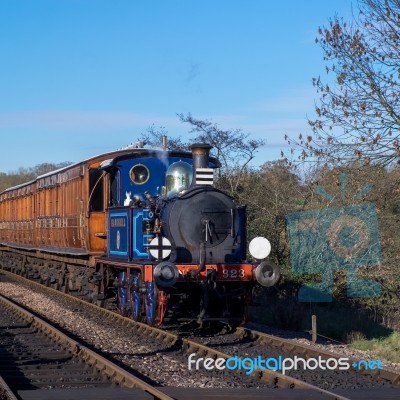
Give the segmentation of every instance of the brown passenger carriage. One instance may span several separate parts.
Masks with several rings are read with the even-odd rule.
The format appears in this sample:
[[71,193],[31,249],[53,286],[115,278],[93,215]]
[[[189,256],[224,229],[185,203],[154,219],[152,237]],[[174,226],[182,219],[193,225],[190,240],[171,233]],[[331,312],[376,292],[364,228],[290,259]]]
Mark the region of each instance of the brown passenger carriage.
[[[128,149],[103,154],[40,176],[34,180],[8,189],[0,194],[0,237],[2,262],[10,265],[20,272],[27,275],[31,273],[46,277],[48,273],[41,273],[49,267],[52,283],[58,286],[66,283],[62,272],[67,270],[76,277],[70,280],[70,289],[81,289],[77,277],[83,274],[79,267],[95,265],[95,256],[103,254],[106,250],[106,217],[105,212],[108,201],[108,181],[105,172],[99,169],[101,163],[105,160],[137,152],[137,149]],[[58,277],[58,282],[54,282],[54,276]],[[77,287],[73,287],[74,280]]]

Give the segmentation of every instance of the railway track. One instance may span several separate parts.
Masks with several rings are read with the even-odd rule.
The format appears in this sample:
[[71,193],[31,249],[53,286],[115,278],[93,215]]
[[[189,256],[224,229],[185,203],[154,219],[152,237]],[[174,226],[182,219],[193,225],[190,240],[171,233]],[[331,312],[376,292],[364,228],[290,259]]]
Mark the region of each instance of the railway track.
[[[171,332],[145,325],[123,317],[115,313],[73,297],[73,301],[77,302],[91,312],[102,313],[103,319],[107,319],[113,324],[121,324],[129,330],[131,335],[149,338],[159,343],[163,343],[179,352],[186,354],[186,359],[189,354],[194,354],[198,357],[208,358],[230,358],[235,354],[227,354],[214,344],[207,345]],[[327,390],[291,376],[281,374],[275,371],[258,371],[251,374],[252,386],[260,388],[258,394],[263,393],[266,399],[271,391],[266,390],[274,388],[275,397],[291,394],[293,398],[313,398],[340,399],[347,398],[348,393],[344,392]],[[243,329],[238,329],[235,336],[238,341],[249,344],[265,345],[268,341],[280,340],[269,335]],[[3,271],[1,272],[30,286],[37,288],[39,284],[29,281],[24,278]],[[378,378],[387,381],[393,380],[393,387],[398,383],[398,375],[391,376],[385,372]],[[295,343],[281,340],[281,350],[288,351],[296,347]],[[186,398],[182,393],[172,392],[169,387],[167,391],[176,398]],[[63,297],[71,300],[71,296],[56,291],[58,297]],[[301,350],[301,354],[306,357],[316,353],[306,353],[307,348]],[[241,371],[240,378],[247,379],[246,371]],[[205,396],[207,391],[202,389],[200,398]],[[45,288],[51,292],[56,292],[52,289]],[[225,375],[228,379],[232,374]],[[249,398],[255,397],[254,392]],[[235,388],[236,394],[240,393]],[[390,396],[394,393],[390,390]],[[275,346],[279,346],[276,341]],[[329,353],[330,358],[333,355]],[[43,289],[43,285],[39,285]]]
[[50,389],[88,389],[94,397],[97,391],[103,392],[108,388],[137,388],[146,395],[138,398],[150,398],[147,394],[159,399],[172,400],[169,396],[111,362],[92,350],[87,348],[50,324],[17,304],[0,295],[0,328],[1,332],[0,341],[0,373],[4,389],[4,397],[11,399],[25,399],[32,398],[32,391],[40,390],[40,398],[53,398],[53,394]]
[[[271,347],[278,350],[283,354],[292,354],[300,356],[304,358],[315,358],[321,356],[325,359],[333,358],[338,359],[343,356],[330,351],[325,351],[319,348],[318,349],[295,342],[254,330],[249,329],[242,327],[238,327],[235,332],[235,335],[241,340],[245,341],[247,339],[265,348],[269,348]],[[388,382],[392,385],[400,388],[400,372],[386,367],[382,369],[378,368],[370,369],[366,363],[361,363],[358,372],[365,376],[369,379]],[[357,369],[360,362],[360,360],[354,357],[348,357],[351,365],[357,364]]]
[[[207,335],[197,336],[191,334],[195,339],[218,351],[230,346],[236,354],[240,354],[242,359],[246,358],[253,360],[260,356],[264,359],[280,360],[289,357],[293,360],[298,358],[298,369],[290,368],[292,360],[288,362],[289,368],[285,371],[287,375],[339,394],[364,389],[373,390],[386,390],[390,393],[396,393],[396,398],[400,398],[400,372],[384,366],[377,368],[378,360],[362,360],[352,357],[327,351],[284,339],[261,332],[238,326],[234,332],[224,333],[212,333]],[[342,369],[336,368],[343,362],[347,362],[350,368]],[[303,363],[311,359],[311,367],[303,368]],[[324,360],[321,367],[314,368],[319,359]],[[334,366],[334,368],[327,368],[327,365]]]

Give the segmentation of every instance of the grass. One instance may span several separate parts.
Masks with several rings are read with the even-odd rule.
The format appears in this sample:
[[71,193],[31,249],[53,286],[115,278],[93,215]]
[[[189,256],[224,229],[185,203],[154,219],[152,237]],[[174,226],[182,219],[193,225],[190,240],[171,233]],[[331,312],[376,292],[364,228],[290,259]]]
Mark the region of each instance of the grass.
[[400,362],[400,332],[393,331],[389,336],[383,338],[366,340],[362,335],[355,335],[350,345],[354,348],[372,353],[377,357],[385,359],[391,362]]
[[[311,330],[311,319],[312,315],[317,315],[317,330],[320,335],[345,343],[350,343],[358,339],[368,339],[388,337],[393,333],[392,329],[387,328],[372,320],[368,313],[357,307],[351,307],[347,304],[339,302],[335,300],[331,303],[300,303],[294,295],[295,291],[292,287],[288,287],[279,292],[271,290],[262,292],[256,296],[256,301],[260,306],[252,308],[251,321],[270,325],[281,329],[305,332]],[[364,337],[356,337],[355,332],[361,332]]]
[[369,357],[384,360],[390,362],[400,363],[400,332],[390,328],[386,327],[374,318],[368,310],[363,310],[360,305],[352,303],[347,300],[334,300],[330,303],[300,303],[297,299],[297,285],[286,283],[288,284],[265,289],[256,294],[255,299],[259,306],[252,308],[251,321],[261,323],[282,329],[306,332],[311,329],[311,315],[317,315],[317,334],[348,344],[355,349],[358,349],[367,353]]

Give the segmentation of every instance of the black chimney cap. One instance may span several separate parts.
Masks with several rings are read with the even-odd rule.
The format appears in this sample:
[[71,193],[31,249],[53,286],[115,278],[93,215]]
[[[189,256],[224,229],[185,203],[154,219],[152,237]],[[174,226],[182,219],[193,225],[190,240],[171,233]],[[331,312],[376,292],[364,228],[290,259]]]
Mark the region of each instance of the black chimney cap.
[[196,149],[201,149],[207,151],[208,151],[214,147],[209,144],[205,143],[195,143],[191,145],[190,148],[192,151]]

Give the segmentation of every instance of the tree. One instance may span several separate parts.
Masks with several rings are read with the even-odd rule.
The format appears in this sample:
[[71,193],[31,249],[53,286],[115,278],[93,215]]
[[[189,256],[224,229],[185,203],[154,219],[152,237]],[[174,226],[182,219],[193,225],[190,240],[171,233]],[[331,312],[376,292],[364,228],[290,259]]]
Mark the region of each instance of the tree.
[[47,173],[67,166],[73,163],[70,162],[64,162],[57,164],[49,163],[45,163],[39,164],[34,167],[25,168],[21,167],[16,171],[8,172],[8,174],[0,172],[0,193],[8,188],[31,181],[35,179],[39,176]]
[[287,265],[288,253],[288,244],[286,232],[286,215],[288,212],[295,211],[299,202],[303,204],[303,195],[301,192],[300,181],[295,169],[282,160],[277,160],[264,163],[260,168],[254,169],[248,169],[243,175],[239,193],[236,196],[240,202],[247,205],[247,221],[248,237],[265,236],[271,243],[272,250],[270,258],[281,266]]
[[[247,168],[250,162],[254,157],[259,148],[265,144],[264,140],[249,139],[250,134],[244,132],[240,129],[231,129],[223,130],[218,125],[207,120],[196,119],[190,113],[185,116],[184,114],[177,114],[181,122],[190,124],[193,128],[188,132],[194,135],[187,141],[182,140],[181,137],[168,137],[166,150],[177,151],[190,151],[190,144],[201,142],[207,143],[213,146],[211,154],[217,158],[221,162],[216,186],[228,192],[233,196],[237,195],[238,190]],[[152,125],[141,136],[144,144],[153,147],[161,147],[162,137],[167,135],[165,128]]]
[[[308,179],[313,184],[310,188],[314,193],[305,206],[307,210],[322,210],[342,206],[358,206],[368,204],[373,204],[376,210],[381,252],[381,262],[374,265],[357,265],[357,276],[377,281],[381,288],[381,296],[361,299],[348,299],[348,301],[372,312],[376,321],[384,322],[385,326],[396,327],[400,326],[399,308],[400,304],[400,255],[398,250],[400,245],[400,237],[397,232],[400,221],[400,192],[399,188],[400,176],[400,169],[398,165],[392,168],[366,164],[358,161],[340,167],[319,166]],[[343,274],[345,270],[335,269],[334,274],[334,295],[337,299],[339,296],[346,297],[347,284],[349,277]],[[362,231],[354,224],[351,233],[353,240],[360,240],[363,232],[371,233],[371,224],[366,231]],[[304,251],[304,258],[310,258],[310,252],[305,246]],[[348,177],[344,182],[340,177],[343,173]],[[351,236],[348,236],[348,243],[351,247]]]
[[250,162],[254,157],[258,149],[265,144],[264,140],[249,139],[249,134],[245,133],[240,129],[231,129],[223,130],[218,125],[207,120],[202,120],[196,119],[189,113],[188,115],[178,114],[181,122],[189,123],[192,127],[190,133],[195,133],[196,135],[193,142],[203,142],[208,143],[213,146],[213,154],[218,158],[221,163],[219,178],[219,186],[233,195],[237,192],[239,185]]
[[[157,148],[162,146],[162,137],[167,136],[168,132],[166,131],[165,127],[156,127],[154,124],[146,129],[146,133],[142,134],[141,138],[143,139],[145,145],[152,147]],[[182,141],[181,137],[167,137],[167,149],[171,151],[189,151],[190,143]]]
[[349,24],[338,18],[331,20],[329,26],[320,28],[317,40],[323,50],[327,73],[334,77],[333,85],[326,84],[320,77],[313,80],[313,84],[320,96],[319,102],[315,108],[317,119],[308,121],[314,134],[306,136],[299,135],[299,141],[294,142],[302,148],[301,160],[310,157],[337,162],[361,159],[366,163],[388,165],[399,161],[400,149],[400,0],[359,0],[359,15]]

